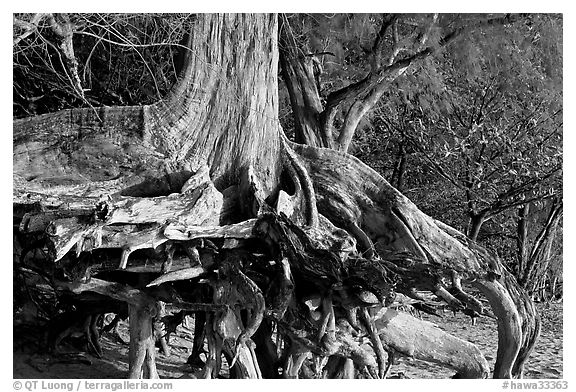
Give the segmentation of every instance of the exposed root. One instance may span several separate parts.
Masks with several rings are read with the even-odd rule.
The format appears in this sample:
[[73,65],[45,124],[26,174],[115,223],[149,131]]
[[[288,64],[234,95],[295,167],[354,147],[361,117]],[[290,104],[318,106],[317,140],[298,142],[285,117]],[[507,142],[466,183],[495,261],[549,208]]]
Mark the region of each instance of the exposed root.
[[449,290],[452,295],[464,304],[465,304],[469,315],[471,315],[474,324],[475,318],[484,315],[490,315],[484,308],[481,302],[472,296],[465,292],[462,288],[461,283],[461,279],[457,271],[452,271],[452,285]]
[[331,356],[328,360],[324,368],[323,373],[323,378],[336,379],[351,379],[355,378],[355,372],[354,363],[350,359],[337,356]]
[[[258,329],[264,317],[265,303],[262,293],[258,286],[249,278],[244,274],[232,263],[229,263],[230,268],[226,270],[231,276],[237,286],[237,290],[241,297],[246,301],[245,304],[249,304],[252,310],[248,312],[248,319],[243,330],[236,339],[234,351],[235,353],[232,361],[229,368],[233,368],[241,352],[241,347],[247,347],[251,355],[255,357],[254,351],[250,339]],[[260,369],[255,369],[258,375],[260,373]]]
[[279,260],[279,268],[277,268],[277,272],[274,276],[272,281],[266,294],[266,312],[278,319],[282,319],[292,300],[294,295],[294,285],[293,278],[289,262],[287,258],[284,257]]
[[[307,167],[318,195],[319,205],[319,212],[336,222],[345,217],[350,221],[367,223],[372,222],[370,235],[378,251],[419,253],[414,249],[407,249],[409,244],[415,242],[426,256],[419,261],[422,265],[429,264],[443,273],[454,270],[462,274],[466,280],[483,279],[489,281],[495,277],[506,280],[503,266],[496,257],[492,256],[481,247],[468,241],[454,229],[444,224],[440,224],[420,211],[404,196],[396,190],[377,173],[354,157],[332,150],[291,144],[292,149],[300,156]],[[517,349],[522,345],[522,356],[527,356],[536,337],[537,323],[534,308],[521,304],[526,303],[518,290],[513,289],[513,285],[506,285],[502,292],[509,291],[508,298],[512,295],[515,299],[516,305],[512,300],[512,307],[524,315],[520,317],[508,317],[498,310],[500,299],[492,299],[491,305],[499,320],[499,341],[498,364],[513,361],[521,352]],[[411,287],[428,290],[442,280],[434,278],[425,285],[410,284],[403,288],[408,291]],[[519,330],[522,322],[529,337],[510,332]],[[511,371],[502,369],[497,372],[499,376],[512,377]],[[402,227],[406,229],[404,237],[401,235]],[[418,283],[417,279],[410,279],[410,283]],[[398,275],[404,278],[405,269]],[[427,276],[432,276],[430,269]]]
[[516,307],[507,289],[497,281],[477,280],[473,284],[479,288],[488,299],[494,312],[498,318],[498,348],[497,357],[494,369],[494,378],[512,378],[512,368],[521,349],[522,341],[522,336],[521,321]]
[[239,293],[245,301],[244,306],[249,306],[252,310],[248,319],[242,332],[238,337],[236,341],[237,345],[244,344],[252,337],[259,327],[264,317],[265,305],[265,301],[262,293],[259,287],[241,271],[235,266],[233,266],[231,271]]
[[381,308],[373,317],[384,348],[388,351],[393,350],[398,353],[422,360],[436,363],[456,369],[464,378],[486,378],[489,373],[488,363],[478,348],[473,344],[446,333],[434,325],[397,311],[391,309]]
[[[63,340],[78,332],[82,333],[86,344],[86,351],[98,358],[103,358],[102,348],[99,341],[100,337],[98,330],[97,324],[102,315],[98,314],[85,313],[85,311],[75,312],[60,315],[59,320],[55,321],[49,328],[48,339],[48,345],[53,354],[58,355],[63,354],[60,346]],[[55,333],[55,339],[51,338]],[[61,324],[66,324],[65,326]]]
[[303,364],[306,359],[310,354],[310,351],[304,348],[297,344],[293,343],[290,347],[287,355],[286,362],[284,368],[283,378],[292,379],[296,379]]
[[349,231],[364,248],[364,256],[368,258],[374,258],[375,254],[374,244],[362,229],[354,222],[350,222],[348,226]]
[[362,348],[360,346],[351,335],[347,328],[339,323],[336,326],[335,340],[329,343],[326,340],[321,343],[316,341],[317,331],[297,330],[292,327],[283,321],[276,320],[281,331],[291,339],[293,345],[298,345],[297,352],[302,353],[309,351],[321,357],[328,357],[334,355],[338,355],[343,357],[352,359],[358,368],[371,367],[376,367],[377,365],[371,354]]
[[100,314],[93,314],[88,317],[86,321],[85,329],[85,333],[87,337],[89,349],[94,353],[97,358],[103,358],[102,348],[100,344],[100,335],[98,329],[98,320],[103,316]]
[[209,379],[216,379],[221,369],[221,359],[223,348],[222,339],[219,338],[214,327],[215,320],[213,314],[208,314],[207,317],[205,327],[205,335],[206,337],[208,350],[206,363],[203,370],[202,378]]
[[[192,175],[182,188],[182,194],[156,197],[117,196],[91,205],[77,196],[74,209],[65,206],[63,214],[49,213],[52,220],[33,214],[29,215],[24,226],[36,233],[40,227],[47,227],[55,259],[66,265],[76,255],[94,251],[97,271],[117,270],[118,256],[113,267],[109,267],[107,249],[122,249],[119,273],[136,272],[139,280],[128,285],[130,274],[116,276],[117,282],[87,277],[60,285],[75,292],[94,291],[128,303],[140,325],[131,326],[142,335],[132,344],[131,377],[155,376],[155,370],[145,334],[154,311],[149,304],[160,299],[179,309],[204,313],[209,319],[204,328],[210,351],[203,375],[216,378],[220,370],[220,354],[225,353],[233,376],[257,378],[262,377],[252,338],[266,316],[275,323],[283,340],[290,340],[293,352],[288,357],[283,375],[296,377],[308,352],[315,356],[315,373],[349,378],[357,370],[383,379],[389,370],[393,355],[384,356],[386,351],[403,354],[453,367],[464,377],[484,377],[487,371],[485,360],[476,348],[431,326],[388,309],[374,319],[365,306],[393,305],[397,291],[414,298],[413,305],[427,311],[435,310],[428,299],[415,290],[431,291],[455,309],[485,314],[481,304],[462,290],[459,278],[481,281],[494,303],[503,301],[508,304],[498,311],[500,340],[496,376],[506,377],[518,375],[536,332],[527,316],[506,317],[511,308],[530,315],[529,302],[519,302],[519,294],[509,285],[501,285],[503,271],[498,261],[476,246],[462,241],[451,232],[423,214],[380,178],[350,158],[322,150],[309,151],[284,141],[284,167],[295,188],[294,197],[279,191],[277,207],[281,214],[272,212],[252,167],[248,166],[239,187],[223,192],[229,196],[235,190],[251,200],[245,212],[246,217],[258,216],[239,223],[220,226],[225,209],[222,194],[216,191],[205,170]],[[198,302],[198,284],[209,282],[212,287],[213,303]],[[358,335],[362,333],[362,325],[370,337],[374,353],[359,346]],[[452,287],[448,291],[443,284],[447,276],[452,278]],[[152,255],[154,259],[150,266],[145,255]]]
[[129,305],[130,334],[129,369],[129,378],[159,378],[155,361],[155,340],[152,326],[154,314],[150,312],[150,307]]
[[332,303],[332,298],[329,292],[322,300],[322,317],[319,323],[320,325],[318,332],[317,340],[321,342],[327,339],[335,340],[335,320],[334,309]]
[[360,317],[364,326],[366,329],[370,338],[371,344],[372,342],[372,347],[376,355],[376,359],[378,366],[378,378],[385,378],[387,371],[388,367],[386,363],[385,352],[382,342],[379,335],[373,318],[371,317],[366,308],[362,308],[360,312]]
[[441,284],[437,284],[434,289],[434,294],[443,299],[449,306],[455,310],[455,311],[464,309],[464,307],[462,303],[456,298],[449,293]]
[[199,277],[208,272],[208,271],[201,266],[196,266],[194,267],[186,268],[173,271],[160,276],[160,277],[147,284],[147,287],[157,286],[163,283],[184,280],[191,279]]
[[306,226],[313,227],[317,227],[318,223],[318,212],[314,187],[312,181],[308,172],[301,162],[301,160],[292,150],[286,137],[282,132],[282,148],[284,165],[296,187],[296,196],[303,197],[306,220],[305,221]]

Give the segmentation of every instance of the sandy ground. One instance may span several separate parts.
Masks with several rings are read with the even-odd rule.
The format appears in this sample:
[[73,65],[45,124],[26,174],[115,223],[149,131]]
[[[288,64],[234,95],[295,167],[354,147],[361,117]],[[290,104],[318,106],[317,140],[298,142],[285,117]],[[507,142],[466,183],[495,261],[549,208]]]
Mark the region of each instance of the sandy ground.
[[[542,317],[542,328],[540,337],[525,367],[524,377],[532,379],[561,379],[563,375],[563,335],[562,318],[563,310],[561,303],[553,303],[548,306],[541,304],[537,305]],[[483,318],[478,319],[476,325],[472,325],[469,317],[460,313],[455,316],[447,311],[442,318],[425,315],[421,318],[434,323],[446,332],[469,341],[477,345],[489,363],[492,371],[496,360],[497,342],[497,327],[495,319]],[[400,358],[397,363],[391,370],[391,376],[403,375],[410,378],[448,378],[455,374],[454,370],[449,369],[433,364],[408,358]]]
[[[80,364],[77,358],[71,361],[43,353],[39,328],[19,326],[14,328],[14,347],[13,370],[14,378],[31,378],[35,379],[46,378],[86,378],[90,379],[125,378],[127,373],[128,346],[120,342],[112,335],[102,336],[103,359],[98,359],[89,355],[84,355]],[[541,336],[526,366],[525,378],[536,378],[559,379],[563,377],[563,365],[562,304],[552,304],[549,306],[539,305],[543,320]],[[496,321],[486,318],[479,319],[476,325],[472,325],[469,317],[459,314],[455,317],[447,311],[442,318],[427,315],[422,318],[435,323],[448,332],[476,344],[481,349],[492,368],[495,361],[497,345]],[[160,378],[190,378],[195,377],[185,362],[191,349],[191,331],[182,327],[171,340],[172,354],[167,357],[158,354],[157,362]],[[390,371],[390,376],[412,378],[449,378],[454,374],[454,370],[408,358],[400,358]],[[127,341],[126,325],[120,331],[120,336]]]

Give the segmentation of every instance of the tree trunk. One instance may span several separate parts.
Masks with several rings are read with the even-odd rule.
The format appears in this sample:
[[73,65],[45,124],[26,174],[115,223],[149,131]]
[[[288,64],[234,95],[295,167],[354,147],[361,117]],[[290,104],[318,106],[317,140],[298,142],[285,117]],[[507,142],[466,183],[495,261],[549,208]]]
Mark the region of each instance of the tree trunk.
[[[235,376],[256,378],[262,376],[252,338],[265,318],[276,322],[284,338],[293,341],[283,377],[295,377],[309,351],[322,357],[341,356],[344,376],[352,375],[350,359],[358,369],[384,365],[380,348],[374,357],[359,345],[351,331],[338,327],[344,316],[357,326],[354,315],[373,305],[370,294],[383,304],[393,299],[393,280],[401,291],[427,290],[436,293],[448,293],[442,282],[456,270],[466,279],[483,281],[499,319],[498,377],[514,375],[513,363],[524,360],[534,342],[535,311],[506,276],[500,261],[453,229],[431,219],[369,167],[344,152],[289,143],[279,128],[277,109],[277,18],[266,14],[224,15],[199,14],[190,34],[191,51],[179,81],[165,99],[151,106],[71,110],[14,122],[14,208],[21,232],[43,234],[53,260],[66,267],[76,266],[79,256],[87,256],[90,266],[65,286],[101,292],[130,303],[130,377],[155,376],[154,350],[150,343],[153,314],[141,307],[140,301],[149,297],[189,310],[207,312],[206,333],[209,351],[204,377],[217,377],[223,351]],[[394,316],[396,331],[381,324],[381,332],[370,334],[374,348],[384,339],[386,345],[413,352],[423,359],[466,369],[466,376],[484,376],[484,362],[474,346],[420,323]],[[366,88],[364,99],[354,107],[359,116],[382,91]],[[408,65],[389,69],[377,78],[382,81],[404,71]],[[450,359],[442,349],[443,340],[463,356]],[[81,284],[90,273],[106,274],[113,283],[94,278]],[[207,283],[212,291],[210,304],[198,293]],[[397,332],[403,330],[415,337],[411,348]],[[130,273],[139,276],[138,290],[129,289]],[[341,133],[342,147],[349,144],[348,136]]]
[[281,36],[281,46],[280,55],[282,76],[288,90],[295,123],[295,142],[318,147],[333,147],[333,137],[330,131],[331,127],[323,121],[323,106],[320,95],[320,85],[317,61],[313,54],[307,55],[303,54],[290,42],[285,31]]
[[512,369],[515,361],[521,348],[522,334],[520,316],[505,287],[498,282],[479,282],[475,284],[487,297],[494,311],[498,316],[498,350],[494,373],[494,378],[513,378]]
[[523,278],[527,266],[528,250],[528,222],[527,222],[529,211],[529,204],[525,204],[525,205],[518,208],[517,235],[517,253],[518,257],[517,276],[518,280],[521,285],[524,285]]
[[402,141],[399,147],[396,164],[395,164],[392,176],[392,184],[399,192],[403,192],[404,182],[404,175],[406,170],[406,166],[408,155],[406,151],[405,143],[406,142]]
[[155,315],[145,306],[141,306],[129,305],[130,346],[129,357],[129,378],[137,379],[144,378],[159,378],[155,361],[155,339],[153,331],[153,321],[152,319]]
[[210,169],[210,175],[219,190],[237,184],[247,168],[252,167],[262,183],[266,196],[275,190],[279,175],[280,147],[278,117],[277,70],[278,61],[277,38],[277,20],[274,15],[260,14],[239,14],[235,15],[213,15],[199,16],[191,32],[191,47],[193,52],[177,84],[166,98],[152,107],[150,115],[156,123],[148,137],[155,150],[166,151],[171,159],[189,161],[193,167],[205,163]]
[[470,220],[467,237],[476,242],[481,228],[483,224],[485,221],[485,216],[483,215],[475,214],[471,214],[470,219]]
[[557,227],[562,217],[563,209],[563,203],[556,200],[553,200],[543,228],[539,232],[535,239],[531,250],[527,258],[525,267],[519,280],[521,285],[530,293],[534,294],[541,285],[545,284],[548,267],[550,263],[551,252]]
[[[209,167],[210,175],[219,190],[238,184],[247,176],[248,167],[256,174],[265,198],[276,190],[280,173],[280,138],[278,120],[277,73],[278,54],[277,47],[277,21],[275,16],[260,14],[242,14],[238,15],[200,15],[191,31],[191,55],[177,83],[167,97],[154,105],[136,107],[71,110],[17,121],[14,127],[15,162],[14,173],[22,175],[27,180],[44,185],[74,184],[108,180],[119,177],[125,183],[134,175],[148,176],[181,173],[188,176],[203,166]],[[182,184],[171,178],[166,194],[177,191]],[[15,159],[30,151],[35,151],[29,159]]]

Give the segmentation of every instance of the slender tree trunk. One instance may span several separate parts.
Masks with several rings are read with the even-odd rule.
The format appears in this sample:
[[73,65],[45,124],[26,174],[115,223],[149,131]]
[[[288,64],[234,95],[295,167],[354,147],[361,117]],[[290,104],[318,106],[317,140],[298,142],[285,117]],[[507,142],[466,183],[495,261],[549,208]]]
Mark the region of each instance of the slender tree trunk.
[[505,287],[498,282],[475,282],[476,286],[480,288],[487,297],[495,313],[501,315],[498,319],[498,348],[497,359],[495,366],[494,378],[512,378],[512,374],[513,366],[520,351],[522,338],[521,321],[520,316]]
[[129,370],[129,378],[139,379],[140,378],[159,378],[155,361],[155,339],[153,331],[153,321],[152,319],[154,315],[147,306],[143,306],[129,305],[129,312],[130,333]]
[[517,235],[517,255],[518,261],[517,274],[518,280],[521,285],[525,285],[523,279],[527,265],[528,253],[528,222],[527,222],[529,211],[529,204],[527,204],[518,208]]
[[470,217],[469,227],[467,237],[474,241],[477,241],[478,236],[482,226],[485,221],[485,217],[482,215],[476,214],[472,214]]
[[315,59],[313,55],[307,56],[298,52],[293,46],[286,42],[288,38],[284,37],[284,44],[280,53],[282,75],[289,94],[295,124],[295,142],[318,147],[332,147],[333,142],[331,134],[324,128],[322,112],[323,106],[320,95],[319,74],[316,70]]
[[402,192],[404,184],[404,175],[406,170],[406,166],[408,155],[406,151],[405,144],[403,140],[399,147],[398,155],[396,164],[393,171],[392,180],[392,184],[398,191]]
[[562,206],[558,203],[554,203],[551,208],[545,226],[537,237],[532,251],[526,267],[525,273],[521,282],[529,293],[535,293],[538,286],[545,286],[546,280],[549,270],[549,266],[551,261],[552,249],[556,234],[557,228],[562,216]]

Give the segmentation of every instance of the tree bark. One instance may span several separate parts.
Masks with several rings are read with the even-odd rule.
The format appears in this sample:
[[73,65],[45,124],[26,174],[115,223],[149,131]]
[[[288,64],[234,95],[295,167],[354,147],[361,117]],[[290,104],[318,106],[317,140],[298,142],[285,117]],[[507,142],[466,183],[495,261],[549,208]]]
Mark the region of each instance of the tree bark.
[[[276,190],[281,168],[277,86],[277,20],[274,15],[256,14],[236,15],[207,15],[198,18],[191,32],[191,54],[181,77],[168,96],[154,105],[135,107],[72,110],[16,121],[14,128],[15,162],[14,173],[23,175],[26,180],[45,185],[75,184],[109,180],[118,177],[126,183],[135,175],[142,177],[194,172],[204,165],[210,168],[210,175],[219,190],[238,184],[247,176],[248,167],[256,174],[265,198]],[[32,159],[15,159],[23,154]],[[168,186],[167,193],[178,191]]]
[[150,131],[149,140],[155,149],[166,152],[172,159],[190,161],[192,165],[205,164],[210,168],[210,174],[219,190],[238,183],[247,167],[253,167],[263,185],[266,196],[274,190],[280,173],[280,147],[278,117],[277,74],[278,55],[277,44],[277,19],[275,15],[263,14],[225,14],[199,17],[191,33],[192,54],[180,79],[167,97],[151,108],[150,116],[158,124]]
[[286,32],[280,34],[281,40],[281,46],[280,55],[282,76],[288,90],[295,123],[295,142],[318,147],[333,147],[333,137],[330,131],[329,124],[324,123],[322,114],[323,106],[320,95],[319,69],[315,61],[319,61],[312,54],[308,55],[303,54],[290,42]]

